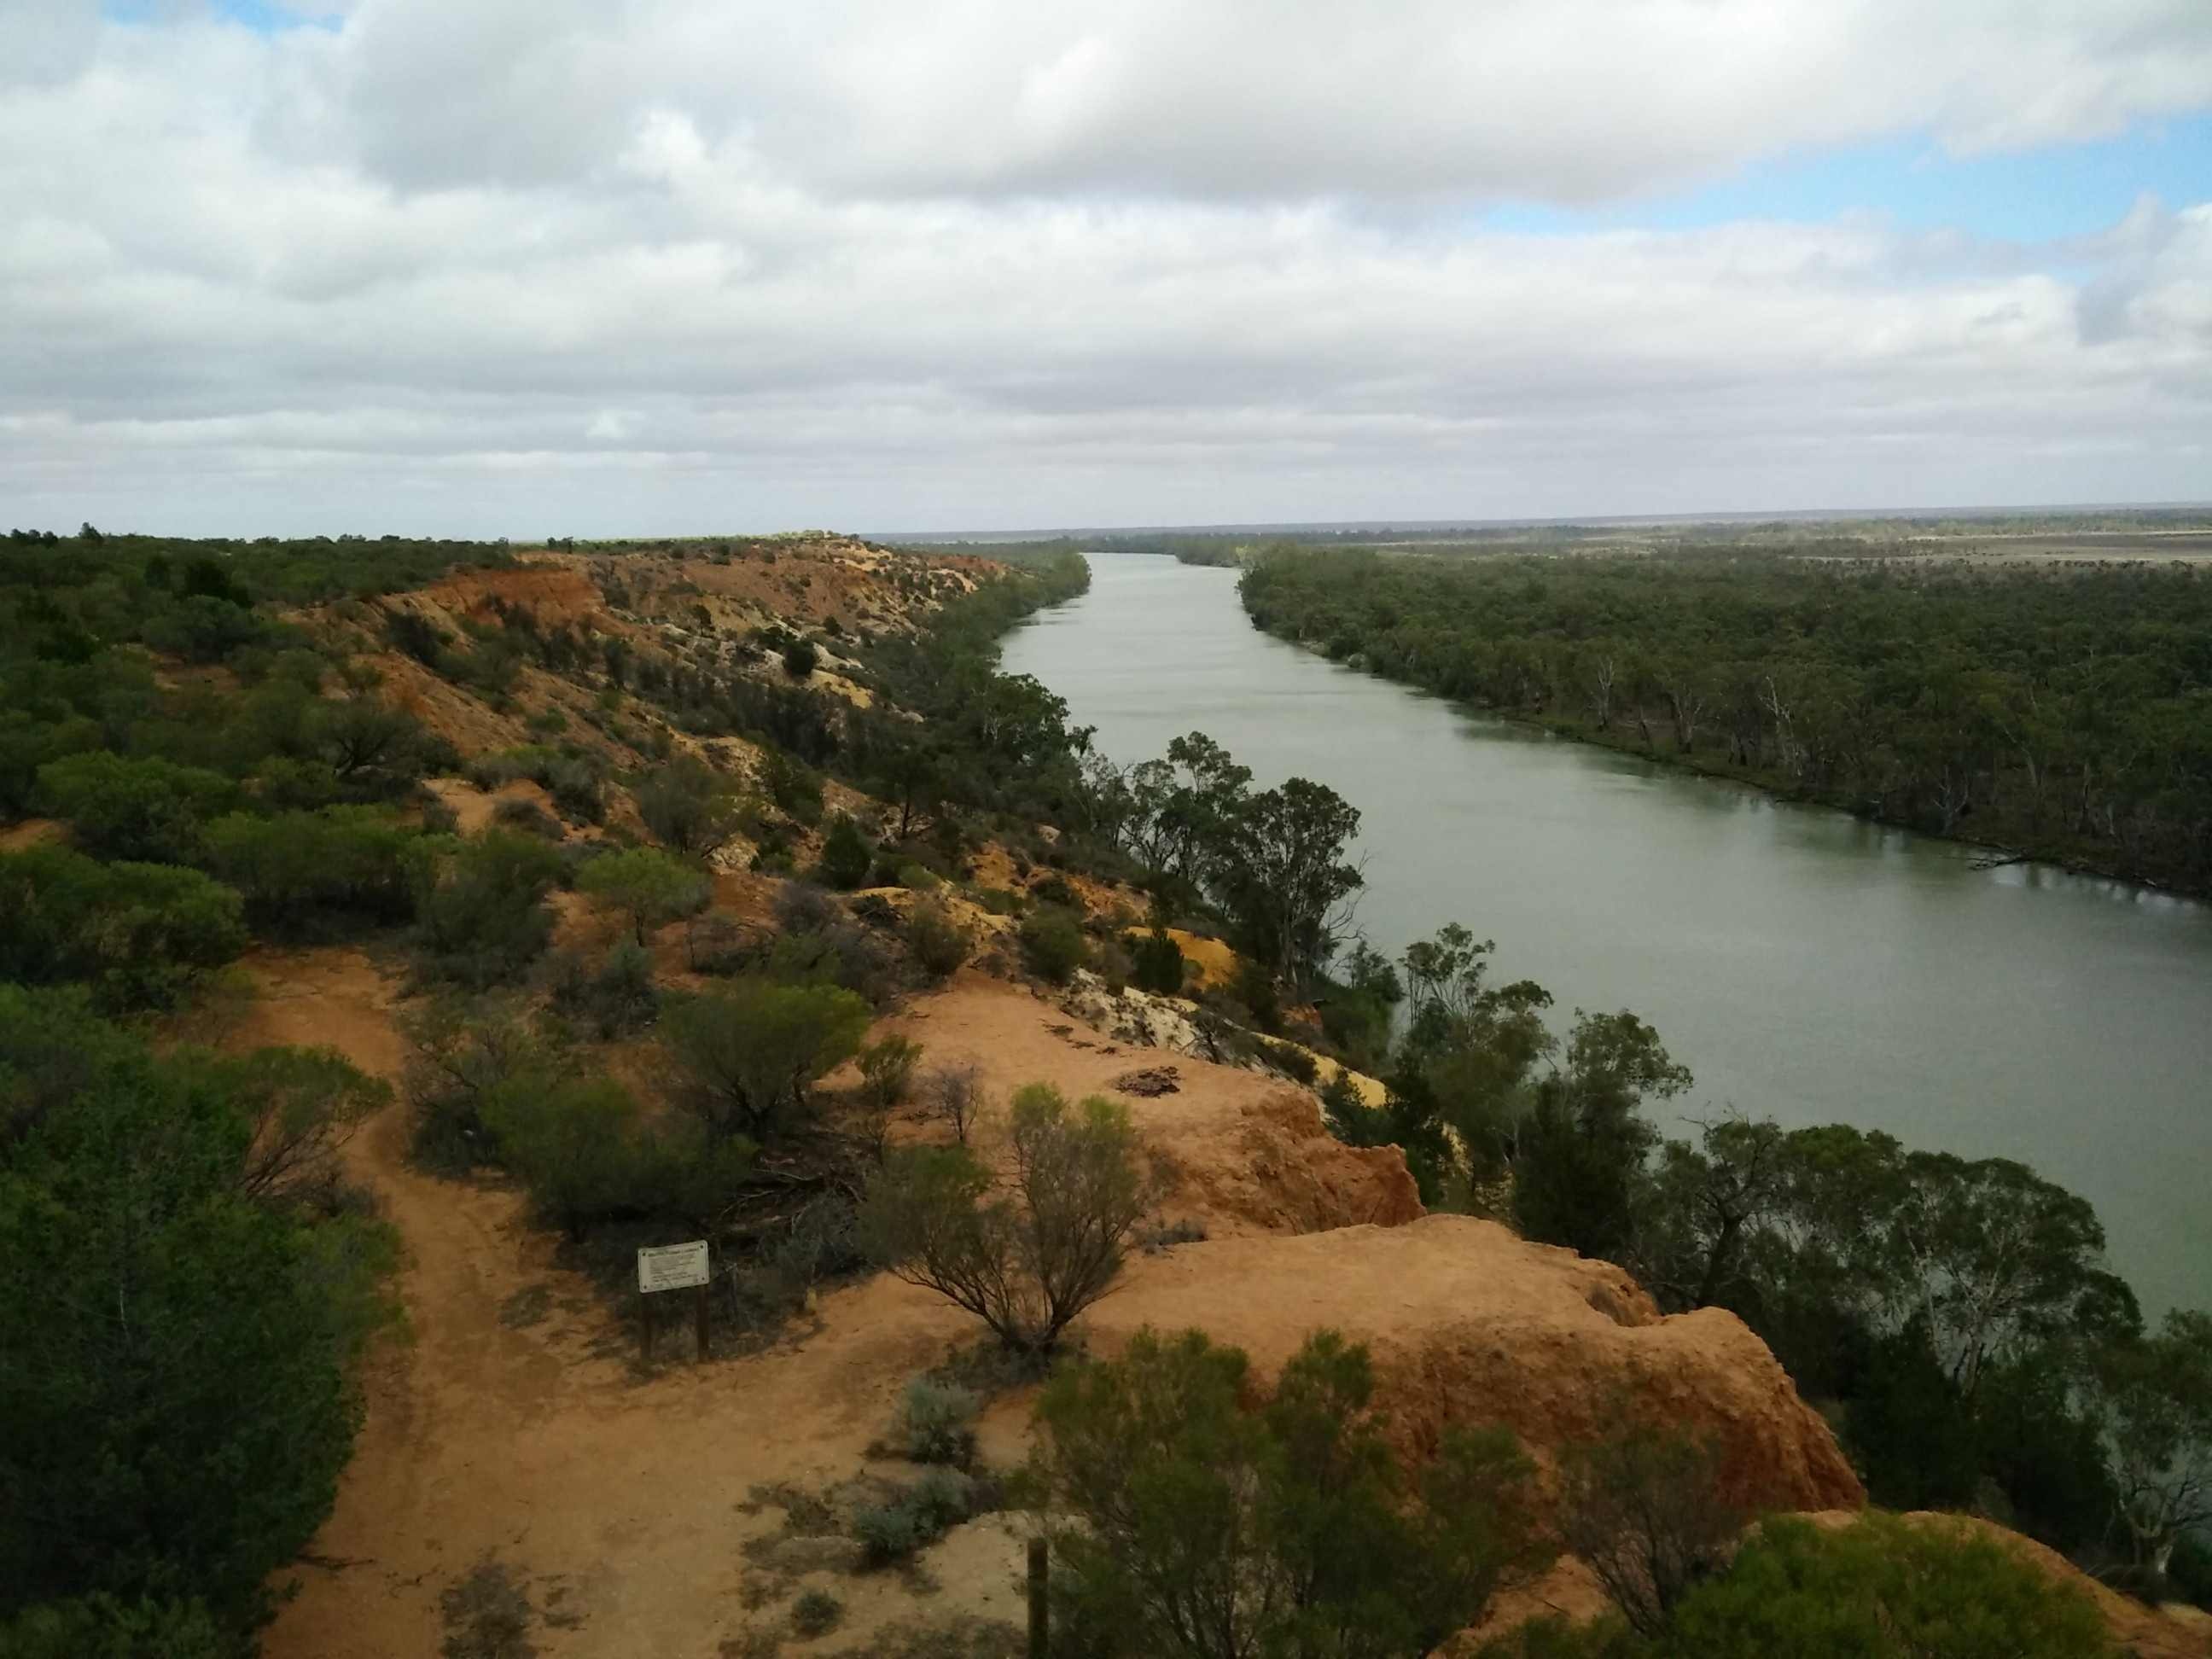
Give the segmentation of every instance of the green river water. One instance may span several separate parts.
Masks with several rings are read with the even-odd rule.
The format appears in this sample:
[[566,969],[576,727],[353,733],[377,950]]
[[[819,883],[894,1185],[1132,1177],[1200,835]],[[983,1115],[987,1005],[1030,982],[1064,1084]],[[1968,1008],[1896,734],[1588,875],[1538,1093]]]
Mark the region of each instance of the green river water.
[[1003,666],[1054,689],[1116,762],[1156,757],[1176,734],[1200,729],[1224,744],[1263,786],[1294,774],[1325,781],[1361,810],[1367,883],[1357,921],[1387,953],[1454,919],[1498,941],[1497,973],[1545,983],[1561,1010],[1633,1008],[1698,1078],[1691,1096],[1661,1105],[1668,1133],[1728,1106],[1793,1125],[1838,1121],[1891,1132],[1914,1146],[2019,1159],[2091,1200],[2106,1226],[2112,1260],[2147,1306],[2212,1306],[2212,906],[2035,866],[1978,870],[1968,848],[1767,797],[1486,717],[1342,666],[1261,634],[1243,614],[1231,572],[1133,555],[1091,555],[1091,591],[1028,622],[1006,639]]

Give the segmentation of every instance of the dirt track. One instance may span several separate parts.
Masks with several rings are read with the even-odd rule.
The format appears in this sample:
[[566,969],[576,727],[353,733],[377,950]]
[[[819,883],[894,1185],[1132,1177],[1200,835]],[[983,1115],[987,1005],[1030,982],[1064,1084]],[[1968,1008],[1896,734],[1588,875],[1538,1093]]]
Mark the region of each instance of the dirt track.
[[[299,1572],[300,1589],[266,1636],[268,1659],[392,1659],[440,1651],[441,1592],[489,1557],[523,1579],[542,1621],[531,1638],[544,1656],[713,1656],[758,1618],[782,1621],[780,1607],[750,1613],[743,1605],[741,1543],[778,1518],[738,1512],[757,1482],[836,1480],[853,1474],[888,1419],[897,1386],[966,1334],[963,1317],[888,1279],[824,1299],[821,1330],[795,1350],[700,1368],[675,1363],[647,1377],[635,1368],[633,1343],[581,1279],[553,1265],[550,1240],[526,1224],[514,1194],[438,1181],[416,1172],[403,1159],[404,1123],[389,1110],[349,1148],[356,1174],[380,1195],[408,1251],[403,1286],[412,1341],[382,1355],[369,1380],[368,1420],[332,1514]],[[243,1041],[332,1044],[366,1068],[397,1081],[405,1048],[392,1021],[392,988],[358,952],[325,951],[264,957],[252,964],[264,997],[248,1014]],[[1017,1543],[987,1520],[932,1553],[946,1603],[1012,1617]],[[878,1618],[915,1610],[900,1580],[837,1580],[849,1620],[823,1650],[849,1646]]]

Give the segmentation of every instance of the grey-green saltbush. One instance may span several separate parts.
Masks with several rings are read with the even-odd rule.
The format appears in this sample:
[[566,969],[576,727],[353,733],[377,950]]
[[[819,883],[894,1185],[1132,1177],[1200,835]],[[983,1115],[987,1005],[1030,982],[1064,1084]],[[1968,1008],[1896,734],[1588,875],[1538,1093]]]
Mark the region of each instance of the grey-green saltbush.
[[908,1458],[920,1463],[964,1466],[975,1452],[975,1437],[970,1425],[981,1403],[976,1393],[966,1388],[924,1377],[910,1382],[901,1400],[897,1425],[898,1445]]

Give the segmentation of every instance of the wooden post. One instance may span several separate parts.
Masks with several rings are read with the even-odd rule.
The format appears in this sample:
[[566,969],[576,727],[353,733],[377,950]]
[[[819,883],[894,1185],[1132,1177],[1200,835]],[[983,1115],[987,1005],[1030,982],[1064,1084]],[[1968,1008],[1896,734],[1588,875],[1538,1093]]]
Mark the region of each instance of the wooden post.
[[1048,1620],[1048,1558],[1047,1540],[1040,1536],[1029,1540],[1027,1560],[1028,1620],[1027,1659],[1048,1659],[1049,1640]]
[[653,1332],[651,1296],[641,1288],[638,1297],[639,1308],[641,1362],[647,1365],[651,1364]]
[[709,1350],[709,1307],[710,1285],[702,1281],[696,1289],[696,1360],[702,1364],[708,1359]]

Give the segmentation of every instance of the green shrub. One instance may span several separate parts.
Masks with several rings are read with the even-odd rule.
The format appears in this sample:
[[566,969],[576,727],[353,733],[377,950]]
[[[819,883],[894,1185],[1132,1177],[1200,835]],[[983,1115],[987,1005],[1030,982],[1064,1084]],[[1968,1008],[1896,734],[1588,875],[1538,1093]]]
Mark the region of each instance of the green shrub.
[[1830,1653],[1896,1659],[1940,1653],[1946,1659],[2091,1659],[2118,1652],[2090,1598],[2078,1588],[2061,1583],[1963,1521],[1914,1522],[1870,1512],[1847,1526],[1826,1531],[1790,1517],[1767,1520],[1740,1549],[1726,1574],[1689,1593],[1678,1606],[1659,1646],[1665,1659],[1763,1659],[1778,1654]]
[[944,906],[931,901],[918,901],[908,910],[904,930],[908,950],[915,963],[932,981],[946,979],[966,963],[971,942],[969,933],[954,921]]
[[799,824],[811,825],[820,820],[823,802],[823,783],[821,775],[787,752],[772,747],[764,749],[759,766],[759,785],[778,808]]
[[562,1073],[568,1059],[556,1033],[539,1030],[510,1001],[489,999],[473,1005],[451,996],[434,999],[399,1019],[411,1048],[404,1085],[414,1118],[410,1151],[419,1162],[442,1174],[459,1175],[497,1160],[497,1146],[483,1119],[485,1103],[495,1091],[523,1077],[547,1086]]
[[783,648],[781,658],[785,671],[791,678],[802,680],[811,675],[818,665],[819,653],[817,647],[811,641],[802,639],[794,639]]
[[99,1595],[32,1606],[11,1619],[0,1616],[0,1654],[9,1659],[234,1659],[239,1650],[198,1602],[123,1601],[109,1595]]
[[1280,1032],[1282,1019],[1279,991],[1273,975],[1263,965],[1249,957],[1239,957],[1232,988],[1235,997],[1249,1011],[1253,1024],[1261,1031],[1273,1035]]
[[433,865],[422,879],[416,899],[419,940],[432,972],[477,988],[515,981],[543,952],[552,934],[553,919],[543,899],[565,872],[559,852],[534,838],[495,830],[488,831]]
[[[1079,1653],[1104,1656],[1272,1654],[1291,1659],[1418,1659],[1478,1619],[1492,1592],[1544,1564],[1533,1516],[1534,1470],[1504,1431],[1447,1430],[1433,1462],[1416,1477],[1404,1474],[1371,1406],[1374,1377],[1366,1350],[1327,1331],[1316,1333],[1284,1369],[1270,1401],[1253,1407],[1246,1356],[1192,1331],[1168,1338],[1142,1330],[1116,1360],[1063,1369],[1046,1387],[1036,1412],[1048,1439],[1036,1467],[1053,1511],[1054,1625]],[[1233,1630],[1239,1638],[1228,1645],[1205,1633]]]
[[1066,910],[1041,908],[1024,919],[1018,933],[1024,961],[1032,972],[1053,985],[1065,985],[1088,958],[1088,945],[1076,920]]
[[652,933],[661,926],[705,908],[712,894],[705,876],[678,858],[655,848],[641,847],[600,854],[582,866],[574,881],[577,890],[618,908],[630,922],[637,945],[645,946]]
[[[46,1610],[95,1652],[191,1652],[205,1630],[188,1610],[137,1609],[137,1601],[191,1592],[225,1633],[241,1639],[269,1605],[269,1576],[304,1548],[329,1510],[358,1422],[349,1366],[384,1312],[375,1280],[391,1250],[369,1223],[315,1221],[242,1191],[252,1127],[204,1056],[155,1057],[137,1039],[90,1015],[81,996],[0,985],[0,1076],[7,1076],[8,1154],[0,1162],[0,1261],[8,1265],[0,1324],[0,1620],[33,1604],[111,1595],[114,1607]],[[122,1644],[134,1622],[147,1647]]]
[[735,833],[739,817],[738,805],[726,780],[701,760],[685,756],[658,769],[636,792],[637,808],[652,834],[678,854],[698,854],[712,851]]
[[915,1462],[964,1467],[971,1461],[975,1446],[972,1424],[981,1405],[979,1396],[969,1389],[923,1377],[912,1380],[902,1395],[895,1431],[896,1444],[904,1455]]
[[861,1509],[854,1515],[854,1534],[864,1546],[868,1564],[878,1566],[905,1559],[938,1539],[973,1514],[975,1486],[970,1478],[952,1468],[939,1467],[927,1470],[921,1478],[882,1504]]
[[1063,876],[1054,873],[1034,884],[1029,890],[1030,897],[1038,903],[1065,908],[1080,917],[1085,908],[1081,897]]
[[610,1079],[572,1077],[550,1081],[534,1077],[507,1083],[490,1091],[483,1105],[483,1120],[495,1139],[500,1160],[520,1176],[541,1215],[577,1241],[584,1238],[593,1222],[632,1206],[637,1197],[641,1165],[635,1135],[636,1108],[623,1089]]
[[551,796],[556,810],[572,821],[596,823],[604,819],[605,777],[598,762],[580,757],[564,757],[550,766],[541,781]]
[[103,1009],[112,1012],[171,1006],[200,975],[238,957],[248,941],[240,894],[197,871],[161,865],[100,862],[66,847],[48,845],[0,855],[0,977],[31,983],[83,981]]
[[915,1073],[923,1051],[920,1043],[904,1036],[893,1034],[860,1049],[856,1059],[863,1080],[863,1096],[870,1105],[889,1111],[903,1103],[911,1091]]
[[275,929],[296,928],[331,911],[391,922],[411,916],[428,854],[420,836],[381,808],[335,805],[313,811],[284,811],[265,817],[235,813],[210,823],[204,834],[205,866],[240,891],[257,923]]
[[1311,1053],[1297,1044],[1262,1038],[1260,1042],[1261,1052],[1273,1069],[1297,1082],[1312,1085],[1318,1075],[1318,1062]]
[[1589,1565],[1632,1626],[1644,1636],[1658,1636],[1682,1597],[1722,1567],[1748,1516],[1720,1495],[1717,1452],[1683,1434],[1632,1422],[1604,1439],[1569,1449],[1561,1460],[1559,1534],[1563,1543]]
[[830,886],[849,890],[864,884],[868,875],[873,852],[856,822],[848,815],[841,813],[835,818],[824,839],[820,862],[821,878]]
[[664,1046],[678,1074],[684,1100],[716,1135],[743,1133],[756,1139],[792,1126],[805,1110],[807,1086],[857,1052],[871,1018],[868,1005],[860,997],[835,986],[780,984],[757,976],[745,976],[674,1005],[661,1018]]
[[578,952],[560,952],[549,961],[547,985],[552,1006],[565,1017],[584,1022],[603,1040],[613,1040],[651,1025],[658,1012],[659,1002],[650,952],[630,939],[619,940],[596,965]]
[[1178,943],[1162,927],[1154,927],[1138,939],[1132,951],[1131,982],[1139,989],[1157,994],[1180,995],[1182,991],[1188,963]]
[[792,1607],[792,1623],[794,1630],[801,1638],[812,1638],[826,1635],[838,1627],[844,1616],[844,1605],[834,1595],[818,1589],[808,1590],[798,1597]]
[[413,715],[361,694],[345,699],[317,701],[307,706],[305,722],[307,740],[341,788],[356,798],[394,796],[418,777],[454,769],[459,759],[448,743],[428,731]]
[[562,822],[534,800],[525,798],[500,799],[493,809],[493,822],[501,827],[532,835],[550,842],[559,842],[565,839],[567,831]]
[[1125,1245],[1164,1188],[1164,1173],[1145,1156],[1125,1106],[1096,1096],[1073,1108],[1051,1086],[1035,1083],[1016,1092],[1011,1111],[1012,1176],[1004,1188],[965,1148],[908,1147],[888,1160],[872,1179],[861,1206],[861,1231],[871,1255],[897,1276],[939,1294],[982,1320],[1007,1347],[1033,1358],[1051,1352],[1068,1323],[1108,1291],[1121,1267]]
[[238,787],[221,774],[155,757],[132,758],[103,750],[55,759],[39,769],[37,796],[46,812],[70,823],[82,848],[106,859],[171,864],[193,863],[199,854],[202,825],[238,802]]
[[678,1115],[653,1123],[641,1133],[635,1150],[635,1207],[639,1213],[678,1218],[698,1233],[717,1228],[754,1177],[757,1146],[744,1137],[716,1137],[696,1119]]

